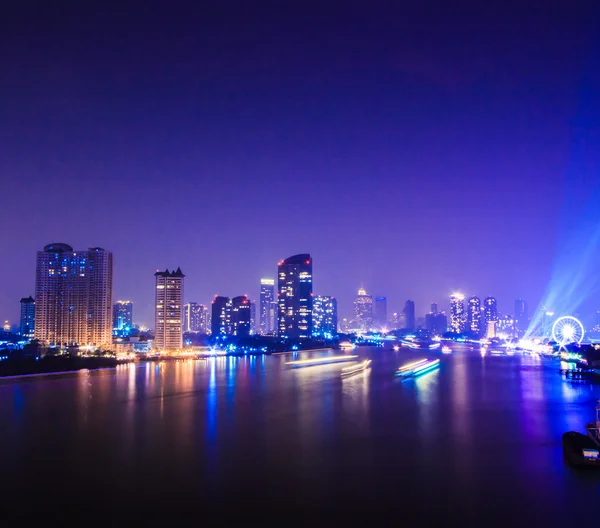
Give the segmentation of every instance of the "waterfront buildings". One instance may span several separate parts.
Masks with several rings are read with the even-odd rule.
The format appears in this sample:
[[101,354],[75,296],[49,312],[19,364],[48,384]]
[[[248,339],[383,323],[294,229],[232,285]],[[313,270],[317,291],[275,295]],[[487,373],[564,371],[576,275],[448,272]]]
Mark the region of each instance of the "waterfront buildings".
[[388,321],[387,316],[387,297],[375,297],[375,307],[374,314],[375,320],[377,324],[380,328],[387,326]]
[[527,302],[520,298],[515,300],[514,305],[514,325],[516,330],[520,332],[524,332],[527,330],[529,323]]
[[275,300],[275,280],[263,278],[261,281],[261,285],[259,303],[260,320],[259,325],[259,333],[263,335],[275,334],[276,326],[277,306]]
[[229,334],[230,322],[230,300],[228,297],[220,296],[215,296],[212,302],[211,315],[211,332],[214,337],[225,336]]
[[334,297],[328,296],[315,296],[313,302],[313,337],[320,337],[331,338],[337,334],[337,301]]
[[133,302],[126,300],[117,300],[113,305],[113,334],[123,336],[128,335],[131,331],[133,327]]
[[[437,306],[432,304],[432,311],[425,316],[425,328],[433,334],[437,335],[441,335],[448,331],[448,323],[446,314],[443,312],[437,312]],[[433,310],[433,306],[435,306],[436,311]]]
[[403,328],[410,331],[414,331],[416,327],[415,307],[415,303],[411,300],[407,300],[405,303],[402,314],[404,323],[403,324]]
[[450,301],[450,331],[457,333],[462,333],[465,327],[464,300],[464,295],[456,293],[451,296]]
[[27,298],[22,298],[20,301],[21,308],[20,315],[20,334],[23,339],[33,339],[35,326],[35,300],[30,296]]
[[467,330],[473,334],[477,336],[481,336],[483,331],[482,325],[481,302],[478,296],[474,296],[469,299],[468,303],[467,314]]
[[200,333],[204,334],[208,333],[208,311],[205,305],[195,302],[189,302],[184,305],[183,328],[184,332]]
[[245,295],[232,298],[229,305],[230,322],[227,329],[228,334],[239,337],[248,337],[251,333],[251,303]]
[[292,339],[310,338],[312,334],[312,259],[309,254],[298,254],[278,263],[278,335]]
[[155,346],[158,350],[165,351],[174,351],[182,348],[183,343],[182,339],[183,317],[183,282],[185,277],[180,268],[170,273],[168,269],[163,272],[155,272]]
[[107,348],[112,348],[112,301],[113,257],[112,253],[98,247],[76,252],[71,246],[61,243],[54,243],[37,252],[35,306],[35,323],[34,336],[43,343],[54,346],[74,345]]

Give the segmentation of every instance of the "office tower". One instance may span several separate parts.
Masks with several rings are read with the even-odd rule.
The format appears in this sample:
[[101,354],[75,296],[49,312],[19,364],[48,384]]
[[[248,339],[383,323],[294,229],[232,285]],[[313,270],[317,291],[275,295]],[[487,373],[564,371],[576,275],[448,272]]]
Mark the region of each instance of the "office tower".
[[37,252],[35,310],[35,338],[46,344],[55,346],[66,345],[90,346],[112,348],[112,298],[113,254],[101,248],[93,248],[83,251],[75,251],[68,244],[54,243]]
[[528,315],[527,303],[521,298],[515,300],[514,305],[514,323],[516,331],[525,332],[529,324]]
[[260,324],[259,333],[262,335],[267,335],[275,333],[275,313],[273,310],[273,304],[275,300],[275,281],[272,279],[261,279],[260,299],[259,300],[260,304],[259,308],[260,314]]
[[232,298],[230,302],[230,321],[228,333],[234,336],[241,337],[249,337],[251,330],[251,303],[245,295]]
[[337,301],[334,297],[328,296],[315,296],[313,302],[313,337],[320,337],[331,338],[337,334]]
[[184,305],[183,328],[184,332],[206,333],[206,314],[207,310],[205,306],[196,302],[189,302]]
[[133,327],[133,302],[126,300],[118,300],[113,305],[113,333],[116,335],[127,335]]
[[425,328],[431,333],[437,335],[441,335],[447,332],[447,326],[448,326],[446,314],[443,312],[438,312],[434,313],[433,311],[430,313],[425,315]]
[[515,337],[516,329],[515,324],[516,322],[513,317],[509,315],[504,316],[499,318],[497,324],[497,335],[505,339],[510,339]]
[[368,330],[372,323],[373,319],[373,297],[366,292],[363,288],[360,288],[354,302],[354,313],[355,319],[359,322],[364,330]]
[[256,303],[255,301],[251,301],[250,306],[250,318],[251,316],[250,325],[250,334],[252,335],[256,333]]
[[407,330],[411,331],[415,330],[416,326],[415,309],[415,303],[411,300],[407,300],[405,303],[402,314],[403,316],[403,328]]
[[481,335],[483,330],[482,326],[481,307],[481,300],[476,296],[474,296],[469,299],[468,303],[467,312],[467,330],[473,334],[477,336]]
[[383,326],[387,326],[387,297],[375,297],[375,319],[378,325]]
[[450,330],[455,333],[463,333],[465,324],[464,311],[464,295],[456,293],[451,296],[450,301]]
[[213,336],[222,336],[229,335],[230,331],[230,300],[228,297],[220,296],[216,296],[212,302],[211,317],[211,332]]
[[498,320],[498,316],[497,303],[496,299],[493,297],[486,297],[484,301],[484,317],[486,328],[489,322],[496,321]]
[[395,312],[392,315],[391,323],[392,325],[392,329],[399,329],[401,326],[401,316],[399,313]]
[[20,334],[23,339],[31,339],[34,337],[35,321],[35,300],[30,296],[27,298],[22,298],[20,301],[21,308],[20,317]]
[[163,272],[156,272],[155,299],[155,348],[162,351],[174,351],[182,348],[183,342],[182,338],[183,320],[183,289],[184,275],[179,267],[176,271],[170,272],[168,269]]
[[310,338],[312,334],[312,260],[309,254],[298,254],[278,263],[278,330],[280,336],[293,339]]

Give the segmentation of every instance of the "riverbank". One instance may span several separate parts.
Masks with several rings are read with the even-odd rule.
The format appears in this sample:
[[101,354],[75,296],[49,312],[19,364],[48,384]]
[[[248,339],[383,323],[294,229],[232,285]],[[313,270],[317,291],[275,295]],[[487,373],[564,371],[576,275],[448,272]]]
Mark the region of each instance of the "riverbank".
[[115,358],[105,357],[82,357],[60,356],[49,356],[38,359],[31,358],[23,359],[8,359],[0,362],[0,380],[4,378],[6,379],[17,376],[49,374],[78,371],[83,369],[92,370],[114,367],[123,362]]

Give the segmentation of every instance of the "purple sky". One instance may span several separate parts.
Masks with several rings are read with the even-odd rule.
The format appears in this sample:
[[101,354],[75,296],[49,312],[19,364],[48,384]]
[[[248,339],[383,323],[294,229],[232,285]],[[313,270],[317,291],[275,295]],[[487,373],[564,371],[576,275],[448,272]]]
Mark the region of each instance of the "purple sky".
[[152,324],[154,271],[180,266],[186,275],[185,300],[208,303],[214,294],[258,296],[260,277],[275,277],[277,260],[306,251],[314,257],[314,293],[337,296],[342,316],[348,314],[358,286],[388,298],[388,312],[399,311],[407,298],[415,299],[419,316],[433,300],[445,308],[451,291],[498,296],[500,310],[511,313],[513,298],[522,296],[535,304],[543,294],[553,267],[547,252],[557,244],[556,200],[564,191],[572,154],[573,124],[581,110],[582,85],[596,40],[598,2],[483,2],[479,1],[297,2],[199,1],[195,2],[117,3],[16,2],[0,19],[0,173],[2,177],[2,238],[0,318],[18,321],[18,299],[34,293],[35,252],[49,242],[65,242],[79,249],[101,245],[115,254],[114,296],[135,301],[137,323]]

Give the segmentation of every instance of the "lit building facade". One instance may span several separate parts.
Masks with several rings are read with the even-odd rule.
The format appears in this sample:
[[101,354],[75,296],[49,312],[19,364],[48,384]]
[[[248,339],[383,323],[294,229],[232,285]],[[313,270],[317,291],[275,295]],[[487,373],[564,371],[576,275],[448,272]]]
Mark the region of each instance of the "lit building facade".
[[278,332],[281,337],[287,337],[293,339],[303,339],[312,337],[312,305],[313,301],[312,294],[312,259],[309,254],[298,254],[278,263]]
[[244,296],[233,297],[229,303],[230,323],[228,329],[228,334],[239,337],[248,337],[251,333],[251,303],[245,294]]
[[184,305],[183,328],[184,332],[202,333],[204,334],[208,333],[207,319],[208,311],[205,305],[195,302],[189,302]]
[[473,334],[477,336],[481,336],[483,331],[482,325],[481,302],[478,296],[474,296],[469,299],[468,303],[467,314],[467,330]]
[[357,322],[359,323],[363,330],[369,330],[373,321],[373,297],[367,294],[366,290],[360,288],[355,298],[354,305],[354,316]]
[[380,327],[386,326],[388,322],[387,315],[387,297],[375,297],[375,311],[374,315],[377,323]]
[[462,294],[461,294],[456,293],[451,296],[450,301],[450,330],[455,333],[462,333],[465,328],[464,297]]
[[22,298],[20,301],[21,310],[20,315],[20,334],[23,339],[33,339],[35,327],[35,300],[30,296],[27,298]]
[[126,300],[117,300],[113,305],[113,334],[123,336],[129,334],[133,327],[133,302]]
[[316,296],[313,301],[313,337],[320,337],[331,338],[337,334],[337,301],[334,297],[328,296]]
[[272,279],[261,279],[261,285],[259,303],[260,318],[259,327],[259,333],[262,335],[267,335],[274,334],[276,329],[276,315],[277,313],[275,299],[275,281]]
[[155,273],[155,340],[154,342],[157,349],[163,351],[174,351],[182,348],[183,344],[183,295],[184,275],[179,267],[176,271],[170,272],[168,269],[163,272],[159,272]]
[[403,328],[407,330],[411,331],[415,330],[416,326],[415,307],[415,303],[411,300],[407,300],[405,303],[402,314],[403,316]]
[[211,313],[211,334],[216,337],[229,335],[231,319],[230,314],[230,300],[228,297],[220,296],[215,296],[212,302]]
[[83,251],[76,251],[68,244],[56,243],[45,246],[43,250],[37,252],[34,337],[43,343],[54,346],[74,345],[104,348],[112,348],[112,304],[113,254],[101,248],[93,248]]

